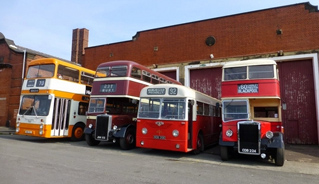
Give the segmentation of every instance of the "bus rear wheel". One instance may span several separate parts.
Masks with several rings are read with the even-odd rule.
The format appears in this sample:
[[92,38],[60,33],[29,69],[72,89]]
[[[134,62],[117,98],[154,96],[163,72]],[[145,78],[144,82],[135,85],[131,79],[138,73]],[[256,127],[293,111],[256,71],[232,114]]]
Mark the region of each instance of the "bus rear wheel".
[[196,143],[197,145],[195,146],[197,146],[195,150],[193,150],[193,154],[199,154],[199,153],[204,151],[204,142],[203,135],[200,133],[199,132],[197,138]]
[[72,132],[71,140],[76,141],[80,141],[84,139],[84,126],[85,128],[84,124],[80,123],[78,123],[73,127]]
[[130,128],[126,131],[124,138],[120,138],[119,144],[120,142],[120,148],[124,150],[126,150],[131,149],[135,147],[135,133],[134,129]]
[[92,134],[85,134],[85,139],[88,145],[91,146],[95,146],[99,144],[101,142],[96,140],[95,140]]

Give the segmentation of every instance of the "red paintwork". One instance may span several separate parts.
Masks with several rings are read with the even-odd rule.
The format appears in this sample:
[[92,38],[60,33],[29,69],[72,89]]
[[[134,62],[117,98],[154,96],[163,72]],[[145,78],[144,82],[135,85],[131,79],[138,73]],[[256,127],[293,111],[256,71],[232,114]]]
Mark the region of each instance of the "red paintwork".
[[[234,121],[224,122],[222,128],[222,140],[225,141],[232,142],[236,142],[238,141],[237,130],[237,123],[240,121],[247,121],[245,120],[238,120]],[[264,138],[266,133],[266,132],[270,131],[275,132],[282,132],[281,122],[273,122],[261,121],[257,121],[255,122],[260,122],[261,136],[261,138]],[[233,131],[233,135],[230,137],[224,136],[226,135],[226,131],[229,130],[229,129]]]
[[[196,149],[197,145],[196,143],[198,132],[202,131],[204,138],[204,145],[212,144],[218,142],[218,138],[220,130],[219,125],[221,123],[220,118],[215,117],[203,116],[197,116],[197,121],[193,121],[192,142],[193,148],[188,150],[188,121],[184,121],[180,120],[176,121],[168,120],[162,120],[158,119],[154,120],[148,119],[138,119],[137,123],[136,142],[136,146],[139,147],[155,149],[175,151],[188,152]],[[175,137],[172,134],[173,130],[179,130],[179,136]],[[154,136],[165,136],[165,140],[159,139],[154,139]],[[148,132],[146,135],[142,134],[142,128],[147,128]],[[159,121],[164,123],[164,125],[159,126],[155,123]],[[144,140],[144,147],[139,143]],[[176,144],[180,145],[179,149],[176,148]]]
[[[226,98],[231,97],[235,98],[238,97],[280,97],[280,90],[279,81],[276,79],[265,79],[261,80],[247,80],[227,81],[223,81],[222,84],[222,98]],[[259,89],[258,93],[238,93],[238,85],[240,84],[259,84]]]

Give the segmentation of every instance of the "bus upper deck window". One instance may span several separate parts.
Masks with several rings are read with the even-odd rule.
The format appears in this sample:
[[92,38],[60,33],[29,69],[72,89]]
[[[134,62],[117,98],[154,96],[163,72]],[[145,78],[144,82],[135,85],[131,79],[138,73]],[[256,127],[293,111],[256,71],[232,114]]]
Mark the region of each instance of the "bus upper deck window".
[[274,78],[274,69],[273,65],[261,65],[257,66],[249,66],[249,79],[255,79],[270,78]]
[[110,68],[108,67],[99,67],[101,68],[97,68],[95,76],[97,78],[102,78],[110,76]]
[[36,65],[28,67],[27,78],[49,78],[53,77],[55,68],[55,65],[53,64],[47,64],[45,65]]
[[127,66],[114,66],[112,67],[111,68],[111,76],[114,77],[112,76],[117,77],[122,77],[127,76]]
[[224,71],[224,79],[225,81],[230,80],[242,80],[248,78],[246,77],[247,75],[247,67],[245,66],[246,67],[241,67],[225,68]]
[[138,67],[133,67],[131,71],[131,77],[139,79],[141,79],[141,69],[137,68]]

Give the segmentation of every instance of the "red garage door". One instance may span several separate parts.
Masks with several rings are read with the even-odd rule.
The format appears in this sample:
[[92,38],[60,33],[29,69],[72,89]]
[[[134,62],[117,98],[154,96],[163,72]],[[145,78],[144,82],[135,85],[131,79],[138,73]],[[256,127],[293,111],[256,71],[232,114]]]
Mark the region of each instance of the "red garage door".
[[212,68],[196,69],[190,70],[190,86],[191,88],[206,94],[213,97],[220,99],[221,97],[221,84],[222,70],[219,66],[219,68]]
[[173,71],[159,71],[159,73],[163,74],[175,80],[176,80],[176,71],[175,70]]
[[283,107],[286,106],[286,109],[282,109],[282,119],[285,130],[284,138],[286,143],[299,144],[318,144],[317,136],[316,111],[315,100],[314,87],[313,68],[311,60],[306,60],[302,61],[294,61],[284,62],[278,63],[279,68],[279,72],[281,92],[281,98]]

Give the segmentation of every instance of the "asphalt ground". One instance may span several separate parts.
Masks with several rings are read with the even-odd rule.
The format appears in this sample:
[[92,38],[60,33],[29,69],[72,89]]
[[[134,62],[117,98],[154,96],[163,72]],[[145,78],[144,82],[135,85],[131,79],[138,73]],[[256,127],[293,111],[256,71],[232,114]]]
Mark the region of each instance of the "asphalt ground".
[[[319,145],[298,145],[286,144],[285,147],[285,160],[290,161],[305,163],[319,163]],[[15,129],[6,127],[0,126],[0,135],[14,135],[15,131]],[[219,146],[214,146],[208,149],[204,152],[209,153],[214,155],[218,155],[220,154],[219,150]]]

